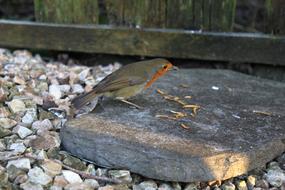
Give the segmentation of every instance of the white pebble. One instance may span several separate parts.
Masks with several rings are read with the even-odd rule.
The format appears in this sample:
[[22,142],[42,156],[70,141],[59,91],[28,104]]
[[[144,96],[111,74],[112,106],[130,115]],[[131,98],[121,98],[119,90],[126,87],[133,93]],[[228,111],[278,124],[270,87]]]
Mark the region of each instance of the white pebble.
[[7,118],[0,118],[0,127],[6,128],[7,129],[11,128],[17,124],[18,123],[14,120]]
[[33,131],[27,128],[20,125],[17,125],[17,126],[13,128],[13,132],[19,136],[19,137],[23,139],[24,138],[32,134],[33,132]]
[[159,186],[158,190],[174,190],[169,184],[163,183]]
[[19,142],[21,143],[12,143],[9,147],[9,149],[13,151],[15,153],[20,154],[24,152],[25,152],[26,148],[26,146],[22,143],[24,142]]
[[46,80],[47,78],[47,76],[45,75],[41,75],[40,77],[39,75],[39,80]]
[[141,182],[138,186],[140,186],[138,187],[142,189],[155,190],[158,188],[156,183],[154,182],[156,181],[150,180],[146,181]]
[[55,84],[53,84],[49,86],[49,94],[52,96],[56,99],[60,99],[62,96],[62,92],[59,85]]
[[95,189],[99,188],[99,184],[97,180],[93,179],[85,179],[84,182],[86,184],[94,189]]
[[62,190],[63,188],[58,186],[54,186],[54,185],[50,187],[49,190]]
[[37,114],[36,110],[29,110],[29,112],[28,110],[24,116],[23,115],[22,122],[29,125],[33,123],[33,121],[37,118]]
[[19,99],[13,99],[12,101],[8,102],[7,101],[8,106],[13,113],[21,112],[26,110],[26,109],[25,105],[23,101]]
[[68,93],[69,92],[71,88],[70,85],[64,84],[66,85],[59,85],[60,90],[64,93]]
[[89,68],[88,68],[84,70],[79,73],[79,80],[84,81],[88,75],[90,70]]
[[20,169],[29,169],[31,168],[30,161],[28,158],[20,158],[22,159],[12,160],[8,161],[8,163],[6,167],[7,168],[11,165],[13,165]]
[[36,184],[46,185],[50,183],[52,180],[52,178],[46,174],[44,173],[42,169],[36,166],[36,167],[33,168],[29,170],[28,174],[29,178],[30,181]]
[[41,149],[37,154],[37,158],[41,160],[48,159],[47,152],[46,154],[45,150]]
[[42,121],[37,121],[33,122],[32,126],[32,130],[33,129],[37,131],[42,131],[40,132],[45,131],[47,131],[53,129],[53,125],[49,119],[45,119]]
[[284,171],[283,171],[280,169],[270,169],[265,175],[266,180],[270,183],[270,185],[274,186],[275,187],[281,187],[282,184],[285,183],[285,176]]
[[84,88],[79,84],[75,84],[73,85],[72,86],[72,93],[83,93],[84,92]]
[[66,180],[70,183],[79,183],[83,182],[81,178],[78,174],[68,170],[62,170],[63,175]]
[[20,185],[20,189],[21,188],[24,190],[43,190],[43,187],[39,184],[35,184],[29,181],[26,182]]

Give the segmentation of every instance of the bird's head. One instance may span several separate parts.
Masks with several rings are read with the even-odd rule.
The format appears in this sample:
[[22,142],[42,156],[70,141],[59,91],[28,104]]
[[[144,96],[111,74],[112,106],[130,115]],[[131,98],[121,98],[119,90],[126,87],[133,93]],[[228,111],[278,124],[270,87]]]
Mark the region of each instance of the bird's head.
[[150,68],[149,70],[150,74],[150,78],[146,85],[145,84],[145,89],[151,86],[156,80],[162,76],[167,72],[170,70],[177,69],[177,67],[173,66],[172,63],[165,59],[158,58],[158,59],[151,60],[148,64],[150,65],[146,66]]

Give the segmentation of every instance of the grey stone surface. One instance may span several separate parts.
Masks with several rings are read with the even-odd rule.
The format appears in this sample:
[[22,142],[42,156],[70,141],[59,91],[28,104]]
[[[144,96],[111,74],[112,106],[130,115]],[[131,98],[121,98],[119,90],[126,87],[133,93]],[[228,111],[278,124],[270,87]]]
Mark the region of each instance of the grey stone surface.
[[[68,121],[61,131],[62,143],[66,150],[79,157],[95,161],[99,165],[114,168],[127,169],[145,176],[163,180],[188,182],[195,181],[206,181],[220,179],[225,179],[242,174],[254,168],[261,166],[281,153],[285,150],[285,84],[257,78],[226,70],[212,70],[192,69],[169,73],[166,77],[162,78],[144,93],[132,98],[132,102],[144,107],[144,110],[138,110],[116,101],[106,99],[103,103],[104,110],[97,109],[96,113]],[[186,101],[190,104],[196,104],[202,106],[196,116],[184,118],[177,121],[155,118],[156,114],[169,114],[169,110],[184,111],[179,104],[161,98],[163,97],[155,92],[156,87],[170,94],[182,97],[190,94],[193,98]],[[187,130],[179,126],[182,122],[191,128]],[[190,86],[185,89],[181,84]],[[267,112],[271,115],[263,114],[259,112]],[[186,110],[187,114],[191,112]]]

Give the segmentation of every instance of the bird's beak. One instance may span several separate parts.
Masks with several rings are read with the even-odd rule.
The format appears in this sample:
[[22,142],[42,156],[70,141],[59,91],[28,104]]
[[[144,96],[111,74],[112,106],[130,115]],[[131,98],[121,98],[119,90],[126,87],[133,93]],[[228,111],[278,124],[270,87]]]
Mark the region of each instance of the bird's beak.
[[176,66],[172,66],[170,70],[176,70],[176,71],[180,69]]

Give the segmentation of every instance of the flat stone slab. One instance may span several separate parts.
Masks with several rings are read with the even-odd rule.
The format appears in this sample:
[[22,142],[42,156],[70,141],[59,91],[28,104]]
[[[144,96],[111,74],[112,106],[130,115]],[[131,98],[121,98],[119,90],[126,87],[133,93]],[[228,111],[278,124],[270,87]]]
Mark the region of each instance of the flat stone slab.
[[[104,110],[100,109],[94,113],[68,121],[61,131],[62,144],[66,150],[79,157],[94,161],[99,165],[111,168],[124,168],[147,177],[164,180],[185,182],[219,180],[237,176],[257,167],[264,166],[264,164],[285,151],[285,84],[254,77],[227,70],[182,69],[177,72],[171,72],[143,93],[133,98],[132,102],[144,107],[144,110],[138,110],[120,102],[109,100],[103,102]],[[169,94],[182,97],[191,95],[193,99],[184,99],[187,103],[201,105],[200,109],[195,117],[186,117],[176,120],[171,120],[154,117],[158,115],[171,115],[170,110],[184,112],[191,114],[191,109],[185,110],[177,103],[165,99],[155,91],[156,87]],[[187,125],[189,129],[181,127],[181,123]]]

